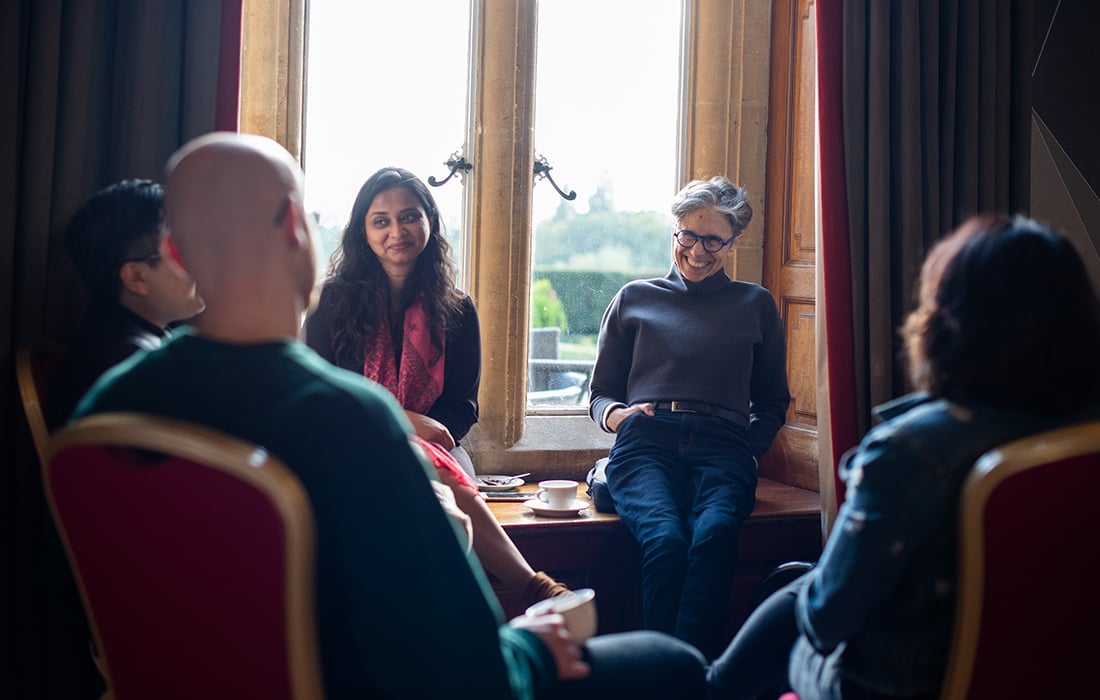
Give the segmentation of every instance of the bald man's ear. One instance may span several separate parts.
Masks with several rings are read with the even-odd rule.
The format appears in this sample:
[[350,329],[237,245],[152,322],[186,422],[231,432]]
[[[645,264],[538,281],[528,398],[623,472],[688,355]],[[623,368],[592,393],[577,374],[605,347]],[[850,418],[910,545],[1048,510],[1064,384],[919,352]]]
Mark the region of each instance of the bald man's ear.
[[306,218],[308,216],[300,199],[295,193],[287,194],[288,209],[284,224],[284,231],[288,234],[290,243],[294,249],[303,249],[310,246],[309,223]]

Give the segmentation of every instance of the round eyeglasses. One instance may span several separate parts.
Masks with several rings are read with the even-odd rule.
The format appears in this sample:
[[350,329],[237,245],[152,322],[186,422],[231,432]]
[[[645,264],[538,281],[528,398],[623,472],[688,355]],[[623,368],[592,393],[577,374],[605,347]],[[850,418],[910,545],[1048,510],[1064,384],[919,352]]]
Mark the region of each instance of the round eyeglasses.
[[687,249],[691,249],[697,243],[701,242],[705,251],[712,253],[717,253],[724,247],[730,244],[736,239],[736,235],[724,240],[718,236],[712,235],[700,235],[690,230],[685,229],[675,232],[673,235],[679,245]]

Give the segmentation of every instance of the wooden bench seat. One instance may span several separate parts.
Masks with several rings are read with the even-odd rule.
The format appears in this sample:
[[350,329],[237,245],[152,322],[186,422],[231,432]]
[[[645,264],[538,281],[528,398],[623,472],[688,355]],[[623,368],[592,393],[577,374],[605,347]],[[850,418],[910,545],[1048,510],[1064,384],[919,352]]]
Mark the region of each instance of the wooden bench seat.
[[[573,588],[590,587],[597,591],[600,634],[641,628],[640,552],[635,542],[617,515],[596,512],[594,506],[584,510],[576,517],[552,518],[537,516],[519,502],[490,502],[490,508],[534,568],[545,571]],[[755,585],[777,565],[792,560],[814,561],[821,553],[820,499],[818,493],[762,478],[758,482],[756,508],[742,527],[738,567],[732,591],[733,611],[729,627],[730,635],[743,622]],[[522,612],[522,603],[516,594],[494,580],[494,587],[509,618]],[[588,501],[583,482],[577,498]],[[533,492],[537,487],[528,483],[521,490]]]

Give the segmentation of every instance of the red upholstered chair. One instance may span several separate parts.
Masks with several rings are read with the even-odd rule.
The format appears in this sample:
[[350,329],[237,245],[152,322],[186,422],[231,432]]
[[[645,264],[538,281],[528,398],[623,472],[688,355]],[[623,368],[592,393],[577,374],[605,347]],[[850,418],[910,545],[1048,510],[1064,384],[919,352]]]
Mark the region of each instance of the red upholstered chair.
[[313,601],[314,543],[312,512],[299,480],[265,450],[201,426],[134,414],[103,414],[76,421],[52,438],[43,475],[50,506],[66,546],[101,654],[111,693],[117,700],[189,698],[254,698],[299,700],[323,697]]
[[16,376],[25,415],[40,463],[45,465],[46,451],[49,438],[49,432],[46,419],[49,381],[53,373],[60,364],[62,353],[61,349],[51,345],[41,344],[33,348],[27,347],[20,347],[16,353]]
[[1096,682],[1092,664],[1097,660],[1100,607],[1096,600],[1096,587],[1100,577],[1100,511],[1096,505],[1100,489],[1100,421],[1031,436],[990,451],[978,461],[965,486],[962,500],[958,610],[943,695],[944,700],[1008,698],[1075,698]]

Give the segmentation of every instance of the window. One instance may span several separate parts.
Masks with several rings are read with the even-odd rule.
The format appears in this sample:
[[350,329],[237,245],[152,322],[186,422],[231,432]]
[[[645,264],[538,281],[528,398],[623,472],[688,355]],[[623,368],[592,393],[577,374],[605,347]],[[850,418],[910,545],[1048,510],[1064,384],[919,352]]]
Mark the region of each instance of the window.
[[650,2],[641,13],[632,1],[557,0],[539,3],[535,99],[535,151],[555,169],[536,184],[533,194],[533,237],[530,334],[527,393],[529,410],[545,411],[548,406],[584,414],[588,401],[587,391],[602,314],[615,292],[628,280],[665,275],[669,268],[672,218],[667,206],[677,186],[679,91],[679,60],[682,37],[680,6],[674,2]]
[[[312,0],[309,5],[309,28],[312,38],[305,78],[309,89],[306,103],[303,164],[306,175],[306,207],[317,215],[327,256],[336,249],[361,184],[377,169],[388,166],[406,167],[426,181],[431,177],[444,178],[447,155],[461,147],[465,132],[467,69],[464,43],[454,50],[454,28],[468,25],[469,3],[458,0],[404,0],[400,2],[349,3],[332,0]],[[458,182],[433,190],[451,243],[461,250],[463,198]]]

